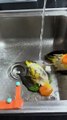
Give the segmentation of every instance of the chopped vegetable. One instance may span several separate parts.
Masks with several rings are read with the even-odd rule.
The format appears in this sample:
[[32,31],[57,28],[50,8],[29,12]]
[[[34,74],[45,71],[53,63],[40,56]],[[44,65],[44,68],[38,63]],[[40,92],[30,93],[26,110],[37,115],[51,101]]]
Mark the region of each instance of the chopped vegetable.
[[39,90],[39,85],[38,84],[34,84],[33,81],[31,81],[30,77],[26,76],[27,77],[22,76],[22,74],[19,75],[22,81],[22,82],[26,87],[29,91],[36,92]]
[[53,62],[54,57],[53,56],[49,56],[51,57],[48,57],[48,60],[52,62]]
[[47,82],[49,83],[48,76],[44,69],[43,68],[43,67],[38,64],[38,63],[26,60],[25,63],[28,69],[28,74],[31,78],[31,79],[33,82],[38,84],[39,85],[44,85],[46,81]]
[[[51,63],[51,66],[52,64],[55,68],[55,71],[59,72],[66,74],[67,74],[66,70],[67,72],[67,50],[57,50],[52,52],[51,52],[45,56],[45,60],[50,63]],[[64,72],[65,72],[66,73],[64,73]]]
[[40,85],[36,84],[32,86],[28,89],[33,92],[37,92],[39,90],[39,86]]
[[33,92],[38,92],[39,91],[41,95],[45,96],[49,96],[53,90],[49,82],[48,74],[46,72],[43,68],[43,67],[38,64],[38,63],[31,61],[26,60],[25,63],[26,66],[28,71],[26,78],[26,80],[23,80],[23,81],[25,85],[28,89],[29,90]]
[[67,54],[66,54],[62,56],[62,62],[63,64],[67,64]]
[[39,90],[39,91],[42,96],[48,96],[52,93],[53,89],[50,84],[46,83],[45,85],[40,87]]

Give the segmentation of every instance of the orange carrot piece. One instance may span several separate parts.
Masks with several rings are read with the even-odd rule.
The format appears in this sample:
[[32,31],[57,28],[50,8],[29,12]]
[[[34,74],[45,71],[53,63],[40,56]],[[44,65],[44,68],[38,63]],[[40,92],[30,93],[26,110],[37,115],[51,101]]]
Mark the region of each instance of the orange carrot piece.
[[46,83],[45,85],[40,87],[39,90],[39,91],[42,96],[48,96],[52,93],[53,89],[50,84]]
[[66,54],[64,55],[63,55],[62,59],[62,63],[65,64],[67,64],[67,54]]

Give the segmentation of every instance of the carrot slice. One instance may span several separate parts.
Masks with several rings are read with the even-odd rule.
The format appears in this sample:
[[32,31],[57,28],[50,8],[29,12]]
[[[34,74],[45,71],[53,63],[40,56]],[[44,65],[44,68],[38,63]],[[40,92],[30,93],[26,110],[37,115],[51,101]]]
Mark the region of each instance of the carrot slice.
[[40,87],[39,90],[40,94],[43,96],[48,96],[52,93],[53,89],[49,83],[44,84],[46,85]]
[[64,55],[63,55],[62,59],[62,63],[65,64],[67,64],[67,54],[66,54]]

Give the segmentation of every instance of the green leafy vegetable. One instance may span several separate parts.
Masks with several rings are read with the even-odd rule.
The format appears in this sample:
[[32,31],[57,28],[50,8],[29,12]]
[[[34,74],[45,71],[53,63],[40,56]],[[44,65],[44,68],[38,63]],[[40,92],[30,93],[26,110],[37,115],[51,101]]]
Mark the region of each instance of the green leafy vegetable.
[[37,92],[39,89],[39,85],[37,84],[32,85],[34,86],[29,87],[29,90],[33,92]]

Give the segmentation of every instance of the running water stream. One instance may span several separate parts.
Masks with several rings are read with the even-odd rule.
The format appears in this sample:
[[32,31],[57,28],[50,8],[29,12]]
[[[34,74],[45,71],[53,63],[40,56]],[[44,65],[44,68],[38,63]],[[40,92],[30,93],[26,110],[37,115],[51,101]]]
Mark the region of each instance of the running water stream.
[[[40,35],[39,48],[39,60],[36,61],[40,64],[42,64],[43,63],[42,58],[42,50],[43,38],[44,27],[44,23],[45,13],[45,9],[47,0],[44,0],[43,10],[42,15],[41,30]],[[15,60],[14,58],[8,69],[14,64],[12,63],[15,63],[17,59],[21,56],[22,52],[23,51],[20,51],[17,56],[16,58],[15,56]]]
[[40,38],[39,53],[39,63],[42,63],[42,51],[43,39],[44,26],[45,11],[46,5],[47,0],[44,0],[44,4],[43,8],[42,17],[41,27]]

